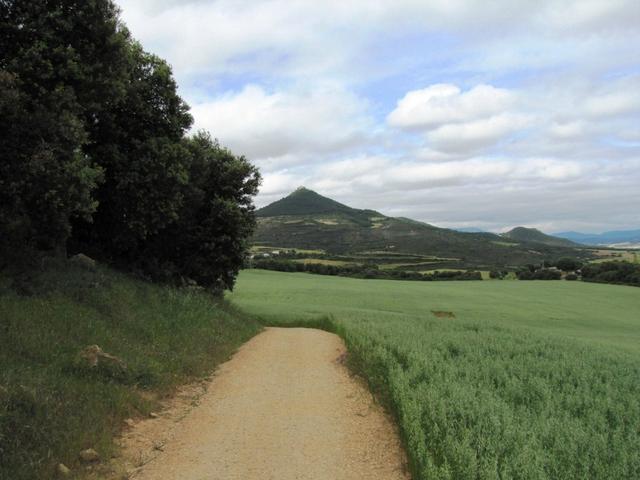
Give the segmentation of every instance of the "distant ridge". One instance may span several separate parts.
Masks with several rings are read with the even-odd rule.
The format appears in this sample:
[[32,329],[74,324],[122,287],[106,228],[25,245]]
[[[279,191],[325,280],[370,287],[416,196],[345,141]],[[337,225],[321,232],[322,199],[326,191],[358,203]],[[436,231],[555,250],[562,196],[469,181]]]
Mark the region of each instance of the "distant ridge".
[[630,244],[640,244],[640,229],[638,230],[631,230],[609,231],[598,234],[574,232],[562,232],[552,234],[558,237],[565,238],[577,243],[589,245],[608,245],[629,243]]
[[415,254],[447,261],[453,266],[501,266],[537,263],[542,259],[551,259],[566,256],[586,256],[585,252],[578,250],[579,245],[567,240],[551,237],[536,230],[527,229],[511,231],[517,237],[505,242],[505,237],[486,232],[476,233],[464,233],[401,217],[390,217],[373,210],[352,208],[301,186],[287,196],[256,211],[258,223],[252,242],[257,245],[279,248],[293,248],[324,251],[330,254],[369,254],[373,252],[388,252],[392,254]]
[[516,240],[521,242],[536,243],[552,246],[565,247],[578,247],[579,245],[572,241],[566,239],[548,235],[534,228],[520,227],[516,227],[509,231],[501,234],[502,237],[512,240]]

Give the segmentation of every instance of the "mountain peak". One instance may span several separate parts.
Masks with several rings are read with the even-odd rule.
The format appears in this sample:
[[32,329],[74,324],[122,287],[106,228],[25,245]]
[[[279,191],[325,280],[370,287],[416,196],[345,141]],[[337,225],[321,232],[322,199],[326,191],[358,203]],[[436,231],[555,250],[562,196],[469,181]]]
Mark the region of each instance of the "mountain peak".
[[259,217],[269,217],[274,216],[297,215],[329,214],[338,213],[353,213],[355,210],[345,205],[331,199],[323,196],[314,191],[302,186],[300,186],[287,196],[260,209],[255,213]]
[[522,242],[539,243],[554,246],[576,247],[575,243],[569,240],[548,235],[535,228],[524,227],[520,226],[521,227],[516,227],[507,232],[501,234],[503,237]]

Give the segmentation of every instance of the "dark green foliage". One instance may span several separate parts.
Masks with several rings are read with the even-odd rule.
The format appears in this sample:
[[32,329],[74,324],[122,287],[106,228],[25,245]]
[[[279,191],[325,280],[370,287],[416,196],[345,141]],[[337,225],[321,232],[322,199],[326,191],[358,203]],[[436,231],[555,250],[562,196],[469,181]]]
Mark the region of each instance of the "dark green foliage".
[[[259,325],[250,317],[242,315],[200,289],[187,288],[177,289],[150,284],[100,267],[94,272],[64,263],[54,263],[34,280],[34,295],[30,297],[19,296],[5,287],[9,280],[0,276],[0,478],[10,480],[55,479],[54,467],[58,461],[75,468],[81,448],[95,448],[105,459],[117,450],[112,438],[120,429],[124,419],[146,414],[159,406],[150,394],[165,394],[181,383],[208,375],[217,363],[223,361],[242,343],[259,331]],[[126,362],[128,369],[108,368],[90,368],[78,359],[79,352],[93,343]]]
[[170,67],[161,59],[144,51],[137,42],[129,42],[125,52],[127,84],[120,100],[107,106],[104,120],[91,127],[91,144],[87,150],[105,171],[105,178],[96,193],[99,205],[92,222],[76,225],[77,237],[85,243],[98,244],[101,251],[126,261],[136,258],[147,239],[177,219],[182,205],[185,185],[189,182],[187,152],[181,140],[192,122],[187,106],[178,95]]
[[142,252],[142,260],[157,262],[156,268],[160,268],[160,274],[173,271],[217,290],[232,288],[247,247],[246,240],[251,234],[255,225],[252,197],[257,193],[260,177],[256,168],[243,157],[236,156],[212,140],[208,134],[202,132],[183,142],[183,148],[187,151],[189,183],[184,186],[182,207],[178,212],[178,218],[166,228],[150,238],[148,250]]
[[568,258],[562,258],[555,262],[555,266],[559,269],[565,272],[572,272],[578,270],[582,267],[583,263],[578,259],[572,258],[566,257]]
[[218,290],[232,287],[254,224],[252,198],[256,193],[259,181],[257,170],[245,159],[223,149],[203,134],[192,139],[185,136],[193,121],[186,104],[180,97],[168,63],[143,49],[120,23],[117,6],[110,0],[86,0],[31,2],[8,1],[0,2],[0,158],[0,251],[0,269],[17,263],[15,259],[37,257],[33,252],[53,250],[62,257],[68,246],[72,253],[81,252],[154,277],[179,281],[186,277]]
[[640,264],[633,264],[629,262],[621,261],[612,261],[585,265],[581,271],[583,280],[593,282],[606,283],[623,284],[636,286],[640,286]]
[[542,269],[533,270],[527,269],[521,270],[517,272],[517,278],[520,280],[559,280],[563,277],[559,270],[542,268]]
[[355,264],[342,266],[318,263],[301,263],[277,259],[256,259],[251,262],[252,268],[285,272],[305,272],[323,275],[330,275],[356,278],[398,280],[428,281],[439,280],[482,280],[481,273],[476,271],[435,271],[431,273],[423,273],[400,270],[380,270],[376,264],[367,264],[361,265]]
[[3,250],[30,247],[41,250],[62,250],[70,231],[70,220],[74,217],[88,218],[97,205],[91,193],[100,177],[101,171],[84,151],[88,141],[86,122],[88,115],[94,122],[99,119],[98,103],[108,102],[118,96],[118,59],[126,35],[119,30],[115,6],[108,0],[28,2],[11,0],[0,3],[0,130],[3,134],[0,138],[0,236],[5,244]]

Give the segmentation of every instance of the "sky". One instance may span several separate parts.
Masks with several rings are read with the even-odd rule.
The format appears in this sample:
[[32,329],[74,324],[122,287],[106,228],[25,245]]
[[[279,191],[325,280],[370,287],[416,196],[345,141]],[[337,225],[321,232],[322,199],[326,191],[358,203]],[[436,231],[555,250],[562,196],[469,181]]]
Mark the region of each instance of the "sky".
[[118,0],[123,21],[145,48],[170,62],[182,96],[191,106],[196,129],[205,129],[236,154],[245,156],[259,167],[264,179],[255,205],[262,206],[283,197],[301,185],[353,207],[374,209],[391,216],[405,216],[447,228],[472,227],[499,232],[521,224],[550,232],[573,230],[591,232],[640,227],[640,0],[632,0],[206,0]]

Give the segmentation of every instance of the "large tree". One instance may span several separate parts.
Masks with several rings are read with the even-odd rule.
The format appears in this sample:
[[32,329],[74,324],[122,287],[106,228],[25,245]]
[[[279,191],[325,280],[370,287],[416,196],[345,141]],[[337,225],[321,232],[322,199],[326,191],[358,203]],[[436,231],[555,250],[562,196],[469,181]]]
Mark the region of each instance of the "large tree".
[[95,193],[99,203],[92,222],[77,222],[76,237],[82,243],[88,243],[114,257],[127,261],[137,258],[147,239],[176,219],[182,204],[182,191],[188,180],[188,154],[181,141],[192,122],[186,103],[179,97],[170,67],[160,58],[144,51],[136,41],[127,44],[127,83],[122,98],[106,107],[103,121],[89,126],[90,141],[85,149],[104,170],[104,181]]
[[189,165],[188,170],[190,181],[184,188],[184,200],[178,219],[151,239],[149,256],[163,272],[173,272],[216,290],[231,289],[246,252],[247,242],[255,227],[254,206],[252,200],[257,192],[261,179],[257,168],[243,157],[235,155],[227,149],[222,147],[205,132],[200,132],[190,138],[185,139],[184,144],[188,152]]
[[3,251],[34,249],[63,251],[68,242],[73,250],[81,250],[154,276],[193,279],[216,289],[232,287],[254,224],[252,197],[256,194],[260,178],[256,168],[243,157],[236,156],[203,134],[187,137],[192,121],[187,104],[179,97],[170,66],[162,59],[143,50],[119,21],[118,10],[110,0],[45,0],[38,2],[0,0],[0,156],[0,241]]
[[89,218],[97,204],[91,194],[103,171],[85,151],[89,138],[86,126],[88,122],[99,123],[103,106],[122,96],[124,48],[128,34],[119,25],[116,7],[108,0],[56,1],[29,1],[5,0],[0,3],[0,190],[0,233],[5,253],[27,245],[42,250],[62,250],[70,233],[70,220],[74,217]]

